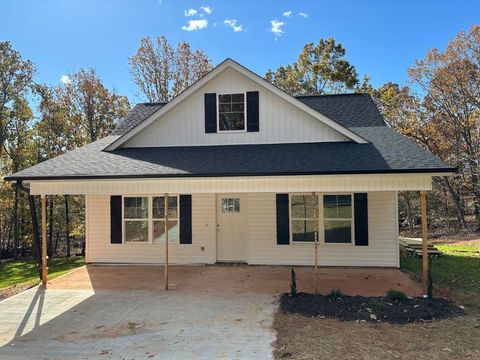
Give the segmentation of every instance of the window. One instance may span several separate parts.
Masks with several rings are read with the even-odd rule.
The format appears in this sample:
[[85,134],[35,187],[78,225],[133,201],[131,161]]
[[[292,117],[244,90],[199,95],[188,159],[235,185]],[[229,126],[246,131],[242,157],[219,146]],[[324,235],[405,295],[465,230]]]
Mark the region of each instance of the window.
[[239,213],[240,211],[240,199],[238,198],[222,198],[222,212],[225,213]]
[[246,128],[245,123],[245,93],[241,93],[237,94],[218,94],[218,113],[219,131],[245,131]]
[[148,242],[149,237],[148,214],[148,197],[124,197],[124,224],[125,242]]
[[352,243],[352,195],[323,195],[323,202],[324,232],[324,243]]
[[[315,241],[315,211],[316,211],[318,219],[318,196],[308,195],[290,195],[290,212],[291,222],[292,242],[311,242]],[[316,210],[314,211],[314,206]]]
[[[165,239],[165,196],[160,196],[158,197],[153,197],[153,243],[163,242]],[[168,240],[175,243],[178,239],[178,201],[177,197],[172,197],[168,196]]]
[[[133,197],[123,197],[123,227],[123,235],[124,243],[159,243],[165,241],[165,221],[164,196],[141,196]],[[169,242],[178,242],[179,238],[179,221],[178,196],[168,196],[168,234]]]

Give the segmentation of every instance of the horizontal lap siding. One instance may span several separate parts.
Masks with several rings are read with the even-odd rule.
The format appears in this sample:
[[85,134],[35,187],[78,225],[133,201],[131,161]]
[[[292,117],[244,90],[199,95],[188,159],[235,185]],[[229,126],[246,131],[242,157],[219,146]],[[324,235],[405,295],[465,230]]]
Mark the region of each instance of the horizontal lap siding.
[[[396,192],[374,192],[368,194],[369,218],[369,247],[358,247],[346,245],[319,245],[319,264],[325,266],[397,266],[396,213]],[[312,244],[276,245],[276,228],[275,193],[250,193],[246,202],[247,210],[247,262],[251,264],[308,265],[313,265],[313,248]],[[163,262],[163,244],[110,244],[109,195],[90,195],[86,197],[87,255],[89,262],[121,263],[146,263],[159,264]],[[190,263],[214,263],[216,259],[215,194],[193,194],[192,199],[192,223],[193,241],[192,245],[170,245],[169,258],[171,263],[185,264]],[[206,250],[201,250],[202,245]]]
[[[87,229],[87,262],[108,263],[138,263],[161,264],[164,260],[164,244],[110,244],[110,197],[103,195],[90,195],[86,197],[87,215],[86,223]],[[215,263],[216,252],[215,235],[215,195],[211,194],[192,195],[192,244],[169,244],[169,262],[173,264],[198,263]]]
[[[398,250],[396,236],[396,209],[395,192],[376,192],[368,194],[369,218],[369,246],[363,247],[344,245],[335,245],[331,244],[319,246],[319,264],[326,266],[397,266],[397,254]],[[269,193],[261,194],[249,194],[248,205],[248,262],[254,264],[314,265],[314,251],[313,244],[276,245],[275,194]]]

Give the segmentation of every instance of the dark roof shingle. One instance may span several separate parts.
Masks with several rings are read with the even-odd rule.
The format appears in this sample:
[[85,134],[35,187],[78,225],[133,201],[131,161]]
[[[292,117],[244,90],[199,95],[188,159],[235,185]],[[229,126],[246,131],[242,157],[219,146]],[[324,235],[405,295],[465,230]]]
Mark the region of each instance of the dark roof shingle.
[[219,176],[262,175],[341,174],[378,173],[418,173],[451,172],[455,170],[404,136],[397,133],[387,126],[369,95],[359,94],[298,97],[299,100],[366,139],[370,143],[340,142],[274,144],[206,146],[159,147],[151,148],[122,148],[111,151],[103,151],[107,146],[161,108],[164,104],[140,104],[134,107],[127,117],[119,123],[110,136],[9,176],[6,180],[101,178],[146,177],[150,178],[163,177],[196,177]]
[[305,96],[297,96],[296,98],[312,108],[338,123],[346,128],[357,127],[380,126],[386,125],[382,116],[369,94],[352,93],[352,94],[321,95]]

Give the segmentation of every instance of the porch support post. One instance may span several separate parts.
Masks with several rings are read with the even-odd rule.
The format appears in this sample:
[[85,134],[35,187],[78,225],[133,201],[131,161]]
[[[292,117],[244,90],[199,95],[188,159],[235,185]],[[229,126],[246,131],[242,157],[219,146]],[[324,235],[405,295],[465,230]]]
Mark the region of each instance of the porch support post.
[[315,192],[312,192],[313,200],[314,200],[313,205],[314,228],[314,251],[315,255],[314,266],[314,293],[316,294],[318,291],[317,281],[318,263],[318,228],[317,207],[316,196]]
[[42,195],[41,196],[41,210],[42,232],[42,282],[45,287],[47,284],[48,278],[47,255],[47,245],[46,222],[46,195],[44,194]]
[[164,247],[165,255],[165,262],[164,267],[165,265],[164,274],[164,290],[168,290],[168,193],[164,193],[164,211],[165,223],[164,227],[165,237],[165,249]]
[[423,291],[426,295],[428,291],[428,268],[429,264],[428,253],[427,220],[427,213],[426,192],[421,190],[421,199],[422,233],[422,265],[423,263],[422,279]]

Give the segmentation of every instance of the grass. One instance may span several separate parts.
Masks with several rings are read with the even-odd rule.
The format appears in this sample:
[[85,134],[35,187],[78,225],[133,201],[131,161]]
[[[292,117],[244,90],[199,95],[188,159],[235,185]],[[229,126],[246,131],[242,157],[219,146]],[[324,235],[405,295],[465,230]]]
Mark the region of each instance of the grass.
[[[15,262],[10,262],[0,265],[0,290],[15,285],[35,284],[39,283],[38,272],[34,261],[13,261]],[[64,274],[69,271],[77,267],[84,265],[84,257],[74,257],[69,259],[65,258],[56,258],[48,260],[49,276],[48,275],[49,280]]]
[[[475,245],[437,244],[437,248],[445,254],[441,257],[432,259],[431,263],[434,288],[438,291],[445,291],[447,296],[461,305],[467,306],[467,310],[473,310],[480,313],[480,245]],[[401,257],[401,268],[419,277],[422,270],[422,260],[419,258],[411,258]]]

